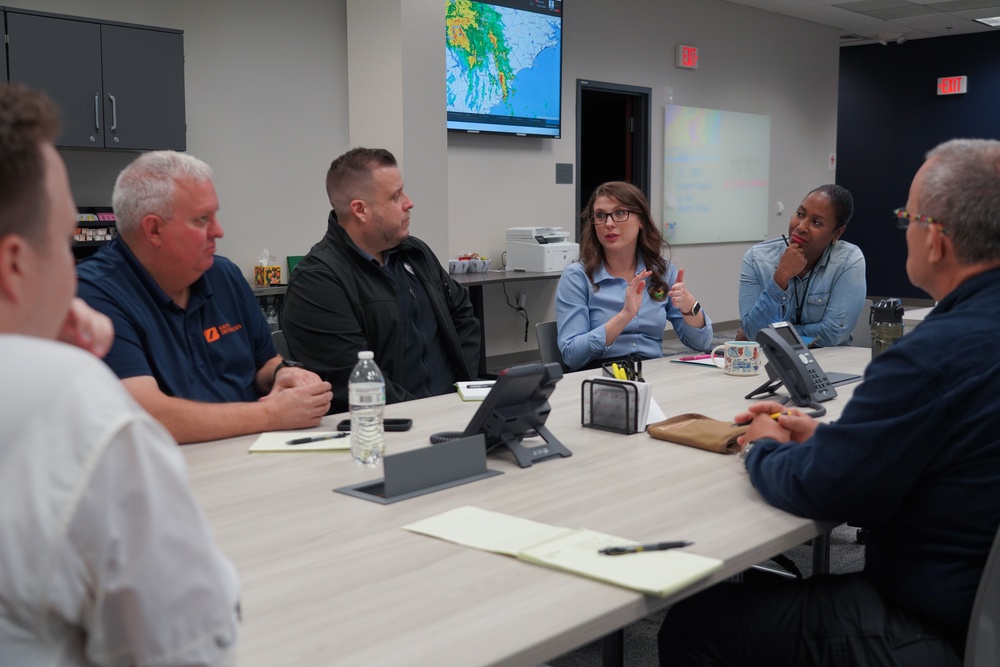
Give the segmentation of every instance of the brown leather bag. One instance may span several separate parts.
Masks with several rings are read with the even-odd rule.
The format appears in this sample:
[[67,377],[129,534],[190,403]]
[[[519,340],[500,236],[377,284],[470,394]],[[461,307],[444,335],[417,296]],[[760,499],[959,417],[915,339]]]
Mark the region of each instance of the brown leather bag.
[[647,426],[647,433],[654,438],[665,440],[724,454],[733,454],[738,452],[740,448],[736,438],[746,432],[748,426],[737,426],[731,422],[724,422],[694,413],[679,415]]

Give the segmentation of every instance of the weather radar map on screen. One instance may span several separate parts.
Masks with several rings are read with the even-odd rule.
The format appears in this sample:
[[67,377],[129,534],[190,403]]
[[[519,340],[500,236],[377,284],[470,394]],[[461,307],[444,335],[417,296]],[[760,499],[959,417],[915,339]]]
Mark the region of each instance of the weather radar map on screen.
[[500,0],[493,2],[473,2],[469,0],[447,0],[446,53],[447,125],[449,130],[542,136],[556,138],[560,137],[561,41],[562,0]]

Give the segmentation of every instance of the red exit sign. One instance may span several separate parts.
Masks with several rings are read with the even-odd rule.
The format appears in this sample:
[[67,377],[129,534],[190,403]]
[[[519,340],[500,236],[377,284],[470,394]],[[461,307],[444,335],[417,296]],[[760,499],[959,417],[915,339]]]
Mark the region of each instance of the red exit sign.
[[697,47],[678,44],[676,54],[676,66],[679,68],[698,69],[698,64],[699,56]]
[[946,95],[963,94],[967,92],[967,76],[952,76],[950,77],[937,78],[937,95]]

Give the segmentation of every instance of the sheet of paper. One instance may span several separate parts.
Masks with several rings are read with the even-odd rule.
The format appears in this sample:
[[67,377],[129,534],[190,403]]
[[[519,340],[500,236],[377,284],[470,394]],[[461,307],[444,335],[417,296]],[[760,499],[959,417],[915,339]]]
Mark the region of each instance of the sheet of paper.
[[642,426],[643,430],[648,425],[662,421],[667,418],[665,414],[652,396],[650,395],[649,400],[649,404],[645,422]]
[[657,596],[664,596],[704,577],[722,567],[722,561],[679,550],[654,551],[614,556],[599,554],[598,550],[610,546],[635,544],[621,538],[585,529],[562,534],[546,543],[527,548],[518,555],[521,559]]
[[567,529],[470,506],[463,506],[405,526],[404,529],[473,548],[514,556],[525,548],[551,539],[567,531]]
[[249,453],[320,452],[341,451],[350,449],[350,437],[344,437],[294,445],[288,445],[287,441],[307,437],[314,437],[337,434],[337,432],[278,431],[262,433],[249,449]]

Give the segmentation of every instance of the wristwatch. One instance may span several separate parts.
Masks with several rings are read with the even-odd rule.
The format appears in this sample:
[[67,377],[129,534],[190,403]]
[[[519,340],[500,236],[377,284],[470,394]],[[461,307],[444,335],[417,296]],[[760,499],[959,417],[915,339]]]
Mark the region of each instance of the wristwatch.
[[695,316],[699,314],[701,310],[700,302],[696,301],[691,308],[690,312],[682,312],[682,316]]
[[757,440],[751,440],[742,447],[739,453],[740,460],[746,468],[746,458],[750,451],[753,449],[757,442]]
[[283,358],[280,363],[276,367],[274,373],[274,380],[276,380],[277,375],[280,370],[287,367],[304,368],[304,364],[290,359]]

